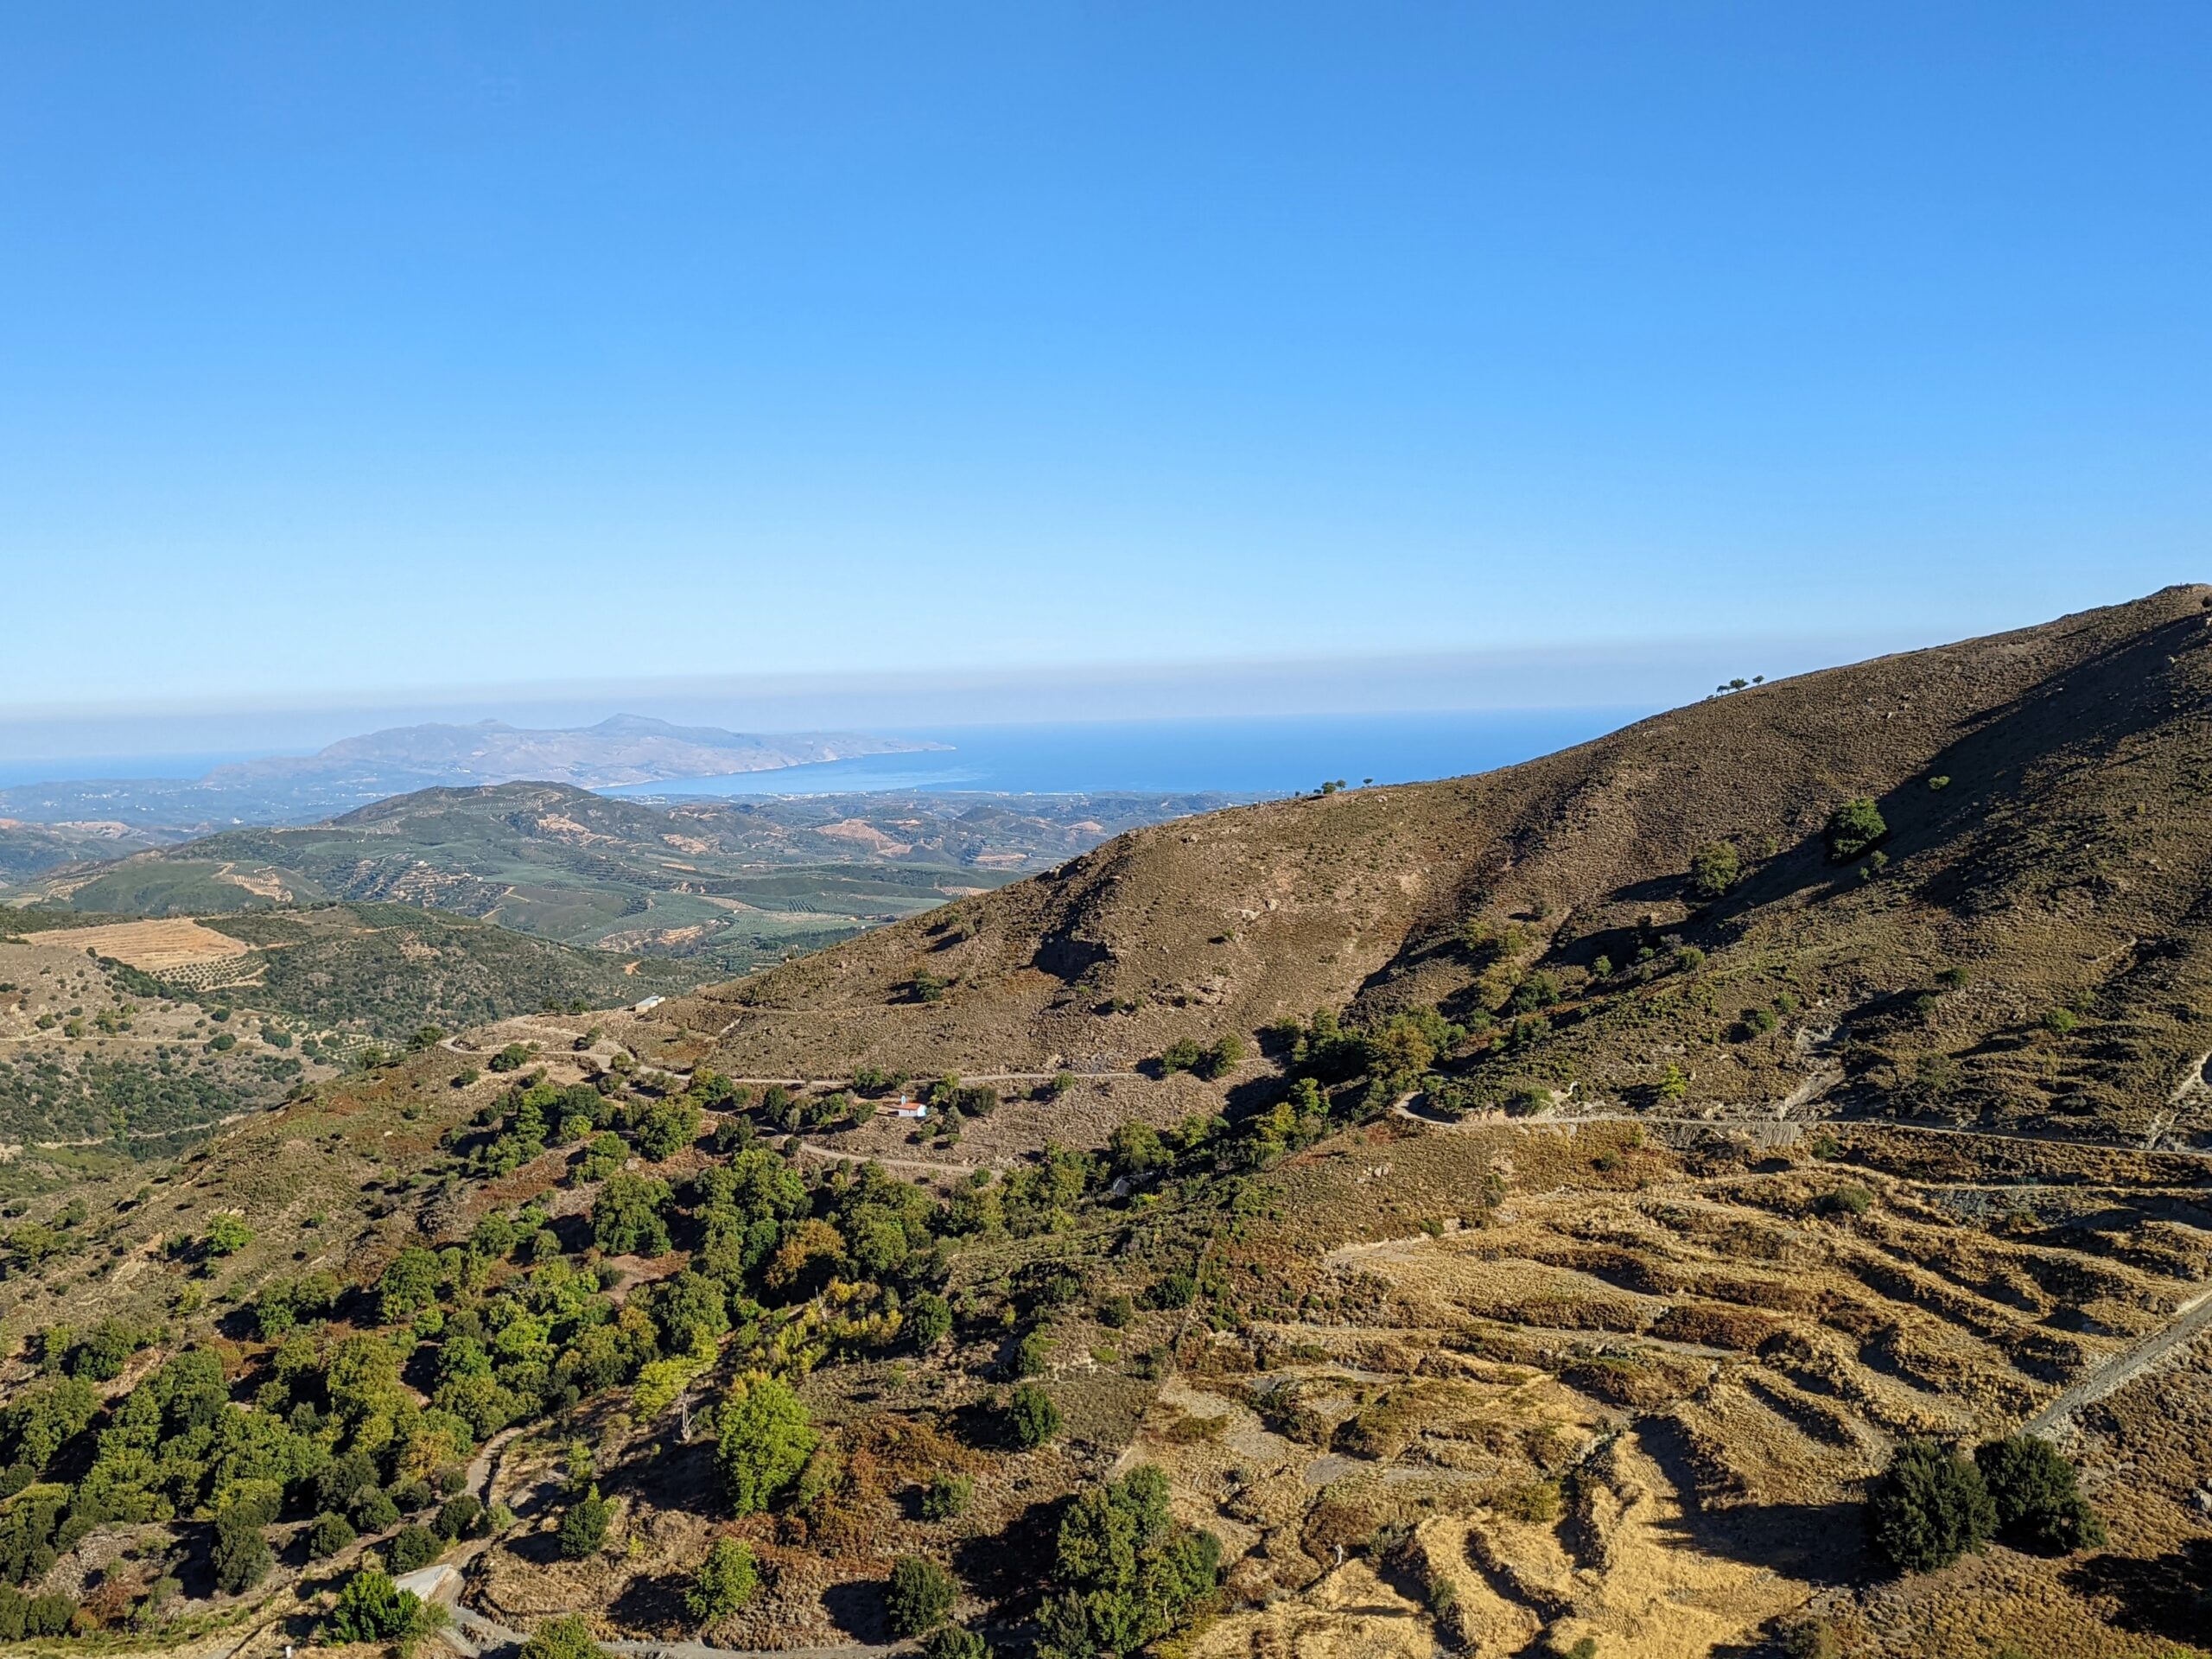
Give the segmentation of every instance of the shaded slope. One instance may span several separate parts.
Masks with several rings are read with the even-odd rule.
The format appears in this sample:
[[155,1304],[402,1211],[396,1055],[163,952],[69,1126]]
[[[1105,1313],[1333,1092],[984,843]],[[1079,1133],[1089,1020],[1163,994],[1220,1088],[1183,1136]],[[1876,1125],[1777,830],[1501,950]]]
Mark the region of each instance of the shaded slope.
[[[1478,1040],[1459,1066],[1475,1104],[1528,1089],[1633,1091],[1676,1064],[1693,1075],[1693,1097],[1740,1103],[1789,1093],[1821,1038],[1854,1084],[1907,1109],[2129,1116],[2133,1130],[2180,1078],[2202,1024],[2212,738],[2212,589],[2180,588],[2023,631],[1828,671],[1673,711],[1562,753],[1476,778],[1260,805],[1137,831],[1042,877],[896,926],[672,1007],[664,1016],[721,1037],[720,1062],[741,1071],[888,1064],[918,1070],[1129,1064],[1180,1035],[1246,1030],[1325,1005],[1373,1015],[1419,1002],[1470,1017],[1540,969],[1559,1001],[1515,1050]],[[1872,796],[1891,827],[1875,878],[1828,862],[1819,831],[1838,803]],[[1725,839],[1747,873],[1719,904],[1693,904],[1686,873],[1698,847]],[[1469,949],[1461,938],[1471,918],[1522,930],[1520,949]],[[1730,1040],[1743,1010],[1779,1003],[1778,1030]],[[1685,943],[1711,953],[1694,973],[1659,972]],[[1942,991],[1929,977],[1947,964],[1968,968],[1971,987]],[[2069,1033],[2034,1034],[2056,1007]]]

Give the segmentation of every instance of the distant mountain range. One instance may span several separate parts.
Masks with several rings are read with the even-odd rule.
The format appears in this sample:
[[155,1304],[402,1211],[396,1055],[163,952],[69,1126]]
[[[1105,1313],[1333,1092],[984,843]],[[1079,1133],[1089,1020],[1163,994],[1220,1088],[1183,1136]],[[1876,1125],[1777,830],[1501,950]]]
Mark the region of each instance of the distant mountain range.
[[853,733],[740,734],[711,728],[687,728],[650,718],[619,714],[587,728],[527,729],[491,720],[471,725],[428,724],[388,729],[341,740],[312,755],[274,757],[219,767],[197,779],[138,779],[40,783],[0,790],[0,818],[35,825],[80,825],[160,839],[157,831],[198,833],[228,825],[313,821],[423,788],[475,786],[530,780],[593,787],[749,772],[861,756],[937,748],[942,745]]

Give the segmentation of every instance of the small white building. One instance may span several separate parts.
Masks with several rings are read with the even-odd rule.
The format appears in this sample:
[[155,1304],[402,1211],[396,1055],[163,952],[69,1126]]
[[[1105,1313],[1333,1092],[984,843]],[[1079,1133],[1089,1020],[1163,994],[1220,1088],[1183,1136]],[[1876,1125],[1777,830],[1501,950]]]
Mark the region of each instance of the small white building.
[[632,1011],[636,1014],[645,1014],[666,1000],[662,995],[652,995],[632,1005]]
[[915,1120],[925,1119],[929,1109],[925,1103],[911,1102],[906,1096],[902,1095],[899,1100],[891,1109],[893,1116],[902,1118]]

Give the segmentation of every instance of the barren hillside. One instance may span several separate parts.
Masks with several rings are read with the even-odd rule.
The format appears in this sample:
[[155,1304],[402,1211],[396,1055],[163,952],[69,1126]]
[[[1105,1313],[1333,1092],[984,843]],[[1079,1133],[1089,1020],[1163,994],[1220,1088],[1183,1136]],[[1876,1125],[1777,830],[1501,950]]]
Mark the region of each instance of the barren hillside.
[[[1420,1003],[1497,1030],[1462,1058],[1477,1104],[1535,1085],[1624,1095],[1681,1063],[1694,1101],[1736,1104],[1786,1096],[1808,1071],[1805,1033],[1819,1036],[1859,1096],[1900,1109],[2113,1117],[2143,1129],[2211,1039],[2202,1014],[2212,819],[2212,588],[2184,587],[2019,632],[1821,672],[1699,702],[1556,755],[1475,778],[1256,805],[1135,831],[1048,874],[929,914],[662,1010],[661,1019],[719,1037],[716,1062],[741,1073],[875,1065],[974,1070],[1126,1067],[1181,1036],[1246,1032],[1326,1006],[1373,1017]],[[1833,861],[1821,834],[1830,811],[1853,798],[1873,798],[1890,831],[1872,860]],[[1730,848],[1741,874],[1717,899],[1692,891],[1692,859],[1713,842]],[[1514,989],[1534,975],[1544,1028],[1503,1060]],[[1662,974],[1683,945],[1707,955],[1694,973]],[[1780,997],[1783,1031],[1756,1030]]]

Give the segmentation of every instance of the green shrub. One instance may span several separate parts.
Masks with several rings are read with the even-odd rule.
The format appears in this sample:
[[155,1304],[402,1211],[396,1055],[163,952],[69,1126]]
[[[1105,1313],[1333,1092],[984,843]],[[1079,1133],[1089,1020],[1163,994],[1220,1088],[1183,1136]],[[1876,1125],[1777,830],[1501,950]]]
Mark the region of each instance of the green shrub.
[[473,1535],[480,1527],[483,1517],[482,1505],[474,1496],[465,1491],[452,1497],[442,1505],[433,1523],[433,1529],[442,1537],[450,1541]]
[[332,1611],[322,1624],[322,1638],[327,1643],[408,1643],[442,1621],[438,1611],[426,1607],[412,1592],[398,1590],[389,1575],[376,1567],[365,1567],[355,1573],[340,1589]]
[[1974,1464],[1931,1442],[1916,1441],[1902,1446],[1868,1498],[1866,1517],[1870,1545],[1878,1555],[1902,1572],[1929,1572],[1947,1567],[1968,1552],[1980,1550],[1997,1529],[1997,1511],[1982,1476]]
[[1167,1509],[1167,1480],[1158,1468],[1146,1464],[1122,1479],[1085,1491],[1067,1509],[1057,1535],[1052,1589],[1038,1612],[1039,1659],[1090,1659],[1095,1655],[1131,1653],[1147,1649],[1183,1625],[1213,1599],[1219,1573],[1220,1547],[1214,1536],[1177,1522]]
[[309,1554],[315,1559],[325,1559],[339,1554],[355,1541],[358,1535],[353,1525],[341,1516],[327,1510],[316,1517],[308,1533]]
[[900,1637],[917,1637],[944,1623],[949,1618],[957,1596],[957,1584],[946,1568],[924,1557],[911,1555],[901,1557],[894,1565],[884,1593],[885,1608],[893,1630]]
[[2030,1549],[2062,1554],[2103,1543],[2106,1535],[2103,1523],[2079,1492],[2075,1467],[2048,1442],[2031,1436],[2016,1436],[1986,1442],[1975,1449],[1974,1459],[1994,1505],[1997,1529],[2006,1539]]
[[932,1478],[921,1494],[920,1510],[925,1519],[938,1521],[957,1517],[965,1511],[972,1498],[974,1484],[971,1478],[963,1475],[941,1473]]
[[520,1649],[520,1659],[609,1659],[608,1652],[593,1638],[588,1623],[579,1614],[559,1617],[538,1626]]
[[591,1484],[583,1496],[570,1504],[563,1516],[558,1529],[557,1541],[560,1552],[567,1559],[580,1560],[595,1554],[604,1548],[612,1518],[612,1505],[600,1496],[596,1484]]
[[1823,831],[1829,856],[1834,862],[1846,863],[1862,856],[1888,835],[1888,828],[1873,799],[1856,797],[1833,810]]
[[926,1352],[935,1347],[950,1333],[953,1324],[950,1303],[941,1295],[931,1291],[918,1294],[906,1306],[903,1329],[918,1351]]
[[703,1623],[729,1616],[747,1606],[757,1592],[760,1580],[752,1548],[741,1541],[726,1538],[715,1541],[684,1597],[687,1608],[693,1617]]
[[1690,884],[1696,896],[1708,899],[1719,899],[1737,883],[1740,875],[1740,859],[1735,846],[1725,841],[1714,841],[1700,847],[1693,855],[1690,868]]
[[218,1586],[226,1593],[239,1594],[258,1584],[266,1576],[274,1558],[264,1532],[249,1512],[234,1510],[218,1517],[209,1560]]
[[922,1643],[921,1652],[924,1659],[989,1659],[989,1648],[980,1635],[962,1626],[948,1624],[935,1630]]
[[365,1533],[379,1533],[393,1526],[399,1518],[399,1511],[393,1499],[381,1489],[371,1487],[363,1491],[353,1503],[353,1514],[356,1524]]
[[1006,1412],[1008,1429],[1014,1444],[1024,1449],[1036,1449],[1057,1437],[1062,1427],[1061,1414],[1046,1390],[1034,1383],[1024,1383],[1014,1389]]
[[388,1567],[395,1575],[402,1575],[429,1564],[442,1551],[441,1539],[431,1529],[417,1525],[410,1525],[401,1529],[391,1540],[387,1550]]

